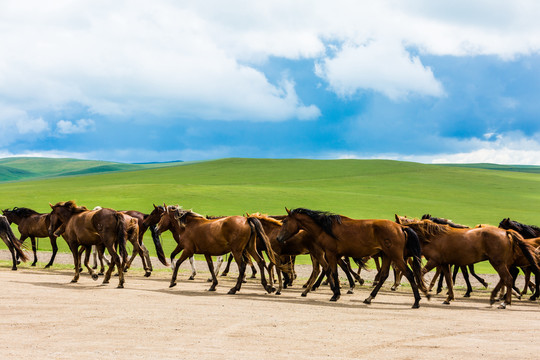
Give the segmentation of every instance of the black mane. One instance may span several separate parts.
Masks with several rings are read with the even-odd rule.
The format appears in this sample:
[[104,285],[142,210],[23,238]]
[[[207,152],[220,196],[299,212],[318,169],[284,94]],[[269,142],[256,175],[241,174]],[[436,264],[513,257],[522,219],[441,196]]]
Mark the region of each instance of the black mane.
[[32,215],[40,215],[40,213],[39,213],[34,210],[28,208],[22,207],[15,207],[11,210],[7,209],[4,210],[4,212],[9,212],[16,216],[24,218],[28,217]]
[[340,215],[334,214],[329,212],[313,210],[302,208],[298,208],[290,211],[290,215],[298,214],[302,214],[307,216],[311,218],[317,225],[321,227],[324,232],[333,237],[336,238],[336,237],[333,233],[332,229],[334,222],[341,224],[342,220]]
[[453,223],[452,221],[444,218],[441,218],[433,217],[429,214],[426,214],[422,216],[421,220],[425,220],[426,219],[438,224],[444,225],[448,225],[451,227],[456,228],[460,228],[464,229],[465,228],[470,228],[467,226]]
[[540,236],[540,227],[533,225],[528,225],[520,223],[516,221],[510,220],[510,218],[506,218],[500,222],[499,227],[501,228],[513,230],[517,231],[521,235],[525,238],[532,238]]

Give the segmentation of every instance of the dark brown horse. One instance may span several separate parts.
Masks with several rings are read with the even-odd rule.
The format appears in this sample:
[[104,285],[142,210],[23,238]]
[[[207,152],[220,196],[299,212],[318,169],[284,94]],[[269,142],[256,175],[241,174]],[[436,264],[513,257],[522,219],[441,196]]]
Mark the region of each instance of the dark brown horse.
[[108,251],[111,256],[112,260],[103,282],[105,284],[109,282],[114,266],[118,267],[119,279],[119,283],[118,287],[122,288],[124,283],[123,264],[116,250],[117,247],[122,254],[125,254],[126,226],[123,215],[112,209],[104,208],[100,210],[89,210],[85,207],[79,207],[73,201],[61,202],[54,205],[50,204],[52,210],[51,215],[51,224],[50,231],[60,233],[66,241],[73,255],[75,268],[75,275],[72,282],[78,282],[80,271],[80,261],[78,251],[79,246],[85,247],[87,253],[85,263],[89,272],[94,280],[97,280],[97,275],[88,264],[88,259],[92,245],[103,245]]
[[18,265],[17,256],[23,261],[27,261],[28,259],[27,255],[23,251],[21,247],[22,245],[16,237],[13,232],[7,217],[0,215],[0,236],[8,248],[11,254],[12,258],[12,270],[17,270],[17,263]]
[[[239,275],[236,285],[230,289],[229,294],[234,294],[240,290],[246,267],[246,258],[248,253],[257,261],[261,274],[261,283],[268,293],[274,291],[273,287],[267,284],[264,273],[265,263],[256,248],[256,236],[264,237],[269,249],[271,249],[268,239],[264,233],[261,224],[255,219],[248,219],[242,216],[231,216],[219,219],[210,220],[201,215],[188,210],[184,210],[179,207],[168,207],[166,212],[161,219],[172,224],[172,231],[178,235],[179,242],[173,253],[182,252],[176,264],[171,280],[170,287],[175,286],[178,270],[183,261],[195,254],[204,254],[212,277],[212,284],[208,291],[214,291],[218,282],[214,270],[211,256],[218,256],[231,252],[239,266]],[[275,262],[275,255],[270,251],[270,260]],[[158,226],[158,232],[161,227],[161,220]]]
[[[482,261],[488,260],[499,275],[502,282],[507,288],[505,299],[499,308],[505,308],[507,304],[511,304],[512,277],[508,269],[513,263],[515,258],[522,252],[533,266],[537,268],[536,262],[532,255],[534,248],[524,242],[522,236],[511,230],[505,230],[491,226],[469,229],[459,229],[444,225],[437,224],[429,220],[422,220],[410,219],[396,215],[396,221],[413,229],[418,235],[422,244],[422,253],[428,261],[424,268],[424,273],[438,266],[442,268],[448,287],[448,296],[443,304],[448,304],[454,299],[453,284],[450,276],[449,265],[464,266]],[[495,303],[496,291],[493,289],[490,300],[491,304]]]
[[[310,277],[305,285],[306,290],[301,294],[305,297],[311,289],[320,271],[319,263],[323,263],[323,268],[327,268],[327,263],[324,257],[324,253],[321,249],[306,231],[300,231],[289,239],[286,243],[278,242],[277,238],[282,226],[282,222],[271,217],[256,213],[257,214],[248,214],[248,218],[255,218],[260,221],[266,234],[269,238],[272,249],[278,256],[276,263],[279,284],[276,294],[280,294],[283,286],[280,270],[287,264],[282,265],[281,256],[286,255],[295,255],[310,254],[313,268]],[[270,262],[268,270],[270,274],[275,263]],[[264,244],[257,244],[258,248],[263,248]],[[290,270],[285,268],[286,271],[290,272]]]
[[10,223],[14,223],[18,225],[18,230],[20,234],[20,242],[22,243],[29,237],[31,241],[32,248],[34,256],[34,260],[31,266],[35,266],[37,262],[37,253],[36,238],[43,238],[48,237],[50,240],[52,248],[52,255],[50,260],[45,267],[46,268],[50,267],[53,263],[58,250],[56,238],[53,234],[48,231],[50,224],[50,213],[39,213],[31,209],[23,207],[14,207],[12,210],[6,209],[2,210],[3,213],[7,218]]
[[[379,253],[383,254],[380,280],[370,296],[363,301],[368,304],[377,294],[380,288],[388,276],[391,261],[403,272],[410,283],[415,300],[412,308],[418,308],[420,299],[419,287],[426,293],[424,281],[421,272],[421,253],[419,241],[414,231],[388,220],[356,220],[344,216],[301,208],[290,211],[286,208],[288,215],[283,221],[283,225],[276,239],[281,242],[285,242],[301,230],[304,230],[312,235],[315,242],[322,248],[329,266],[327,271],[333,293],[331,301],[337,301],[340,296],[339,282],[337,270],[337,264],[339,259],[344,256],[356,258],[361,258]],[[413,273],[403,258],[407,256],[413,256]]]
[[[504,218],[500,223],[498,227],[504,229],[508,229],[516,231],[522,235],[524,239],[528,239],[540,237],[540,227],[533,225],[528,225],[512,220],[509,218]],[[532,284],[530,281],[531,270],[529,266],[519,266],[523,270],[525,277],[525,284],[523,290],[519,293],[522,295],[526,294],[528,286],[530,286],[532,290],[535,286],[538,290],[538,284]],[[516,266],[510,269],[515,283],[519,271]],[[538,296],[538,291],[536,291],[531,298],[531,300],[535,300]],[[540,279],[536,277],[536,283],[540,282]],[[516,290],[519,292],[519,289]]]

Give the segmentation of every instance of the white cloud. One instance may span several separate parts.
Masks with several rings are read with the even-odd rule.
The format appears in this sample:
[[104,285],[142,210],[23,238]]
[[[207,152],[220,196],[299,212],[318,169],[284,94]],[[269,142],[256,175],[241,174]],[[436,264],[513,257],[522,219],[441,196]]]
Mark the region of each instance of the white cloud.
[[[267,2],[232,1],[225,5],[220,1],[153,2],[150,9],[146,1],[100,1],[82,2],[60,1],[50,4],[35,0],[7,1],[0,2],[0,49],[0,98],[26,112],[41,113],[74,103],[88,108],[90,112],[105,115],[125,115],[146,114],[208,119],[276,121],[297,118],[316,118],[320,113],[315,104],[304,104],[292,87],[272,84],[254,65],[263,63],[271,57],[312,60],[320,64],[318,73],[337,93],[350,95],[361,89],[379,91],[394,99],[413,94],[440,96],[444,92],[435,74],[406,49],[415,48],[423,54],[460,56],[486,54],[510,59],[518,55],[538,52],[540,45],[539,3],[533,0],[468,2],[396,1],[361,2],[351,0],[321,1],[277,1]],[[335,53],[331,49],[331,43],[343,44]]]
[[423,95],[440,96],[444,94],[443,87],[435,78],[430,68],[424,67],[418,57],[411,57],[402,47],[389,45],[380,41],[371,41],[364,45],[345,44],[335,57],[324,59],[316,68],[316,74],[327,80],[332,90],[341,96],[351,96],[361,89],[368,89],[383,93],[388,97],[395,100],[402,99],[412,93]]
[[83,133],[88,131],[92,129],[95,124],[93,120],[89,119],[79,119],[74,123],[70,121],[62,120],[58,121],[57,126],[57,132],[61,134],[66,134]]
[[530,138],[519,132],[509,132],[511,133],[497,134],[490,133],[482,138],[474,138],[465,140],[449,139],[441,138],[440,143],[451,143],[452,148],[470,149],[468,151],[453,153],[439,153],[427,155],[407,155],[392,153],[381,153],[374,156],[369,154],[352,152],[343,152],[327,154],[326,158],[347,159],[364,159],[368,158],[377,159],[387,159],[425,163],[487,163],[517,165],[540,165],[540,134],[534,134]]

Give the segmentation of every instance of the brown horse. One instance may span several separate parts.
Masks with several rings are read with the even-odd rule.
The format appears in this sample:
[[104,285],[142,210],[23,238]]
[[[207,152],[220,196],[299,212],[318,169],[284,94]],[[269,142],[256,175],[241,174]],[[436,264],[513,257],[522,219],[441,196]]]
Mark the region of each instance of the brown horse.
[[[344,256],[356,258],[362,258],[366,256],[372,256],[380,252],[383,254],[380,280],[370,296],[363,301],[369,305],[388,276],[391,261],[404,273],[411,285],[415,300],[412,308],[419,308],[420,295],[418,291],[419,285],[423,292],[426,292],[425,286],[421,270],[421,254],[419,241],[414,231],[388,220],[356,220],[344,216],[301,208],[290,210],[286,209],[288,214],[278,235],[277,240],[281,242],[285,242],[301,230],[304,230],[312,235],[314,240],[323,250],[329,266],[327,271],[333,293],[331,301],[337,301],[340,296],[339,282],[337,270],[338,259]],[[404,259],[405,256],[414,256],[413,268],[414,272],[408,267]]]
[[18,262],[17,260],[17,256],[23,261],[27,261],[28,259],[27,255],[23,251],[21,247],[22,243],[17,239],[12,230],[9,222],[7,217],[0,215],[0,236],[8,248],[12,256],[12,270],[17,270],[17,266]]
[[[529,225],[523,224],[517,221],[512,220],[509,218],[504,218],[499,224],[499,228],[513,230],[518,232],[524,239],[528,239],[540,237],[540,227],[533,225]],[[530,286],[531,290],[535,287],[538,289],[538,285],[531,284],[530,280],[531,270],[529,266],[520,266],[524,272],[525,278],[525,284],[523,290],[519,293],[522,295],[526,294],[528,286]],[[511,268],[510,271],[515,281],[519,272],[518,268]],[[538,296],[538,291],[531,297],[531,300],[535,300]],[[540,280],[538,277],[536,280],[537,284]],[[519,292],[519,288],[515,290]]]
[[111,256],[112,260],[103,282],[104,285],[109,282],[114,266],[118,267],[119,277],[119,283],[118,287],[122,288],[124,283],[123,264],[116,250],[117,247],[123,255],[125,253],[126,227],[124,216],[112,209],[104,208],[100,210],[89,210],[85,207],[79,207],[73,201],[61,202],[54,205],[50,204],[52,209],[51,216],[51,224],[50,231],[60,233],[66,241],[73,255],[75,268],[75,275],[72,282],[78,282],[80,271],[80,263],[78,251],[79,246],[85,247],[87,252],[85,262],[88,270],[94,280],[97,280],[97,276],[88,264],[88,259],[92,245],[103,245],[108,251]]
[[[410,219],[396,215],[396,221],[413,229],[419,236],[422,246],[422,253],[428,261],[424,268],[424,273],[440,265],[446,280],[448,289],[448,296],[443,304],[448,304],[454,299],[453,284],[450,275],[449,265],[464,266],[482,261],[488,260],[499,275],[502,282],[507,288],[505,299],[499,308],[505,308],[507,304],[511,304],[512,277],[508,269],[513,263],[515,259],[522,251],[533,267],[538,267],[532,255],[534,248],[524,242],[522,236],[511,230],[505,230],[491,226],[469,229],[463,229],[453,228],[447,225],[437,224],[429,220],[422,220]],[[495,303],[496,289],[493,290],[490,299],[491,304]]]
[[56,237],[48,231],[50,223],[50,213],[39,213],[31,209],[23,207],[14,207],[12,210],[6,209],[2,210],[2,212],[7,218],[10,223],[14,223],[18,225],[18,230],[20,234],[20,242],[23,243],[29,237],[31,241],[34,256],[34,260],[31,266],[35,266],[37,262],[37,255],[36,238],[43,238],[48,237],[50,240],[52,248],[52,255],[50,260],[45,267],[46,268],[50,267],[53,263],[58,250],[56,239]]
[[[272,249],[278,256],[276,260],[276,264],[278,277],[278,289],[276,294],[280,294],[283,287],[281,275],[281,271],[283,267],[281,260],[281,256],[286,255],[295,255],[310,254],[313,268],[310,277],[305,286],[306,290],[301,295],[306,296],[311,289],[320,271],[319,263],[323,263],[323,268],[327,268],[327,264],[322,250],[313,240],[310,234],[305,231],[301,231],[294,235],[285,243],[278,242],[277,237],[282,226],[282,222],[266,215],[256,213],[254,214],[248,214],[248,218],[255,218],[260,221],[267,236],[269,238]],[[271,274],[274,263],[271,262],[268,269]],[[262,248],[265,244],[257,244],[258,248]],[[286,271],[290,272],[290,270],[285,268]]]
[[[178,270],[183,261],[195,254],[204,254],[212,277],[212,284],[208,291],[214,291],[218,282],[214,270],[211,256],[217,256],[232,252],[240,270],[236,285],[230,289],[229,294],[234,294],[240,290],[246,267],[246,258],[248,253],[257,261],[261,274],[261,283],[268,293],[274,291],[273,287],[267,284],[264,274],[265,262],[256,249],[256,236],[264,237],[269,249],[271,249],[268,239],[262,230],[261,224],[255,219],[248,219],[242,216],[231,216],[219,219],[207,219],[203,216],[188,210],[184,210],[176,206],[169,206],[158,226],[158,232],[161,227],[161,221],[169,221],[172,226],[172,231],[178,236],[179,242],[173,253],[182,252],[179,259],[176,263],[171,280],[170,287],[175,286]],[[270,251],[270,260],[275,262],[275,255]]]

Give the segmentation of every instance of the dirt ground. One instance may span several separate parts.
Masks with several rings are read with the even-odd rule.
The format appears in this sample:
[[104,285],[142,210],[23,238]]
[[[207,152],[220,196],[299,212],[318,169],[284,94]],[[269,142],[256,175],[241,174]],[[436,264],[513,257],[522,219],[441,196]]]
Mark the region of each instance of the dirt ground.
[[[77,284],[71,284],[73,270],[33,268],[26,265],[13,272],[4,260],[0,266],[0,359],[216,359],[424,359],[531,359],[537,357],[540,347],[537,337],[540,332],[540,303],[517,299],[504,311],[488,305],[489,290],[477,288],[470,299],[463,298],[464,289],[458,289],[456,300],[449,306],[441,304],[445,296],[436,296],[429,301],[423,297],[420,309],[410,309],[413,302],[410,287],[403,286],[396,292],[389,291],[390,283],[386,284],[370,306],[362,303],[371,290],[370,286],[357,287],[353,295],[345,295],[336,303],[328,302],[332,292],[325,286],[305,298],[300,297],[302,280],[298,279],[293,287],[284,291],[282,295],[265,294],[258,279],[249,279],[237,295],[226,295],[233,285],[235,266],[228,278],[220,277],[217,292],[208,292],[206,263],[197,263],[199,272],[194,281],[188,281],[188,265],[183,265],[177,287],[168,288],[171,272],[167,269],[156,270],[149,279],[142,276],[142,271],[135,269],[127,273],[125,289],[116,289],[118,279],[114,277],[109,285],[101,285],[101,277],[96,283],[84,272]],[[71,264],[71,255],[60,254],[57,262]],[[299,267],[300,277],[307,277],[309,266]],[[41,252],[38,257],[45,263],[51,254]],[[0,259],[9,260],[7,251],[0,251]],[[497,276],[486,276],[491,288]],[[375,271],[368,271],[366,277],[372,278]]]

